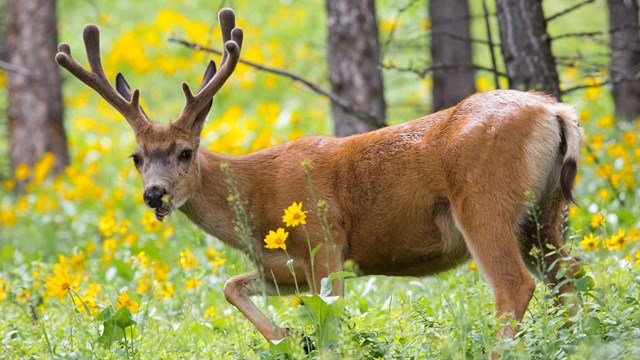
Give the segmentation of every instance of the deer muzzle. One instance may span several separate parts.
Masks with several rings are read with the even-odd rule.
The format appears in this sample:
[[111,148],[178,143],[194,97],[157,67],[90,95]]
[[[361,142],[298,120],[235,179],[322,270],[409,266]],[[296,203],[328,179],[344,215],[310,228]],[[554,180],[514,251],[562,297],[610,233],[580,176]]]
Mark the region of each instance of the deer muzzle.
[[157,186],[152,186],[145,190],[144,195],[144,200],[146,205],[150,207],[155,209],[155,215],[157,220],[162,221],[166,215],[170,214],[169,204],[165,203],[164,199],[166,192],[164,189]]

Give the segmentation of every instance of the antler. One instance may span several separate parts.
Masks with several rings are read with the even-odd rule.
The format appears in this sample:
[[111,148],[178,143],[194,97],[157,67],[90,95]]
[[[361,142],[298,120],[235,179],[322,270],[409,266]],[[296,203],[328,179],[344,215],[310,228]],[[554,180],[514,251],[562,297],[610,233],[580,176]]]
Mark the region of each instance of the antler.
[[[194,96],[187,82],[182,82],[182,88],[186,98],[186,103],[182,111],[174,125],[190,132],[194,130],[193,126],[197,119],[203,121],[211,105],[213,97],[220,89],[233,72],[238,62],[243,39],[243,33],[241,29],[235,26],[235,16],[234,11],[228,8],[223,8],[218,15],[224,46],[224,50],[220,66],[217,72],[216,71],[214,62],[210,62],[201,85],[196,94]],[[200,115],[204,110],[204,116]]]
[[61,43],[58,48],[59,52],[56,54],[55,59],[57,63],[66,69],[77,78],[99,93],[102,97],[125,117],[136,134],[143,130],[151,122],[140,106],[139,101],[140,93],[137,88],[131,93],[129,87],[123,76],[119,73],[116,79],[116,84],[117,90],[111,86],[104,72],[100,57],[99,40],[100,36],[98,26],[92,24],[88,24],[84,27],[83,35],[88,61],[90,65],[91,71],[88,71],[72,57],[70,47],[67,43]]

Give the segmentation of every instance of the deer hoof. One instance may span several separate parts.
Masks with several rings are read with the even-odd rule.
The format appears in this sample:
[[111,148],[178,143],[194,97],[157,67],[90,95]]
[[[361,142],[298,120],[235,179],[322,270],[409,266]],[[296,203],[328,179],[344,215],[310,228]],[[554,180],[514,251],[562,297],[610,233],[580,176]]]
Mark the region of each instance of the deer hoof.
[[306,355],[309,355],[312,351],[316,350],[315,346],[312,341],[311,338],[305,335],[304,334],[300,343]]

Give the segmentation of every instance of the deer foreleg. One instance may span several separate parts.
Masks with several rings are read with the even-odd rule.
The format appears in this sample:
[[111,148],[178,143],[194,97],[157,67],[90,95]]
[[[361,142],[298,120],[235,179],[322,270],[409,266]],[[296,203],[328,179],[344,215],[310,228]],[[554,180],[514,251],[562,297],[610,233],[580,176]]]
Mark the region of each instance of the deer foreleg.
[[[257,271],[251,272],[231,277],[224,285],[224,295],[226,300],[237,308],[257,329],[268,341],[282,339],[288,335],[288,330],[277,326],[261,312],[255,304],[250,298],[250,296],[262,294],[270,295],[285,295],[278,293],[274,284],[267,281],[263,281]],[[280,291],[287,291],[288,287],[282,288],[281,286]]]

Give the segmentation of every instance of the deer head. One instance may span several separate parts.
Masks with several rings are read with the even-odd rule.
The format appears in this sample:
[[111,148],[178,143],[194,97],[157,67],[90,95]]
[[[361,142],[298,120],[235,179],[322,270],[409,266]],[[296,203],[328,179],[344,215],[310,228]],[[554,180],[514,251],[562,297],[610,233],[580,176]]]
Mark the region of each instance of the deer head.
[[161,220],[172,211],[180,207],[190,198],[199,179],[198,147],[203,124],[211,108],[213,97],[233,72],[238,62],[243,38],[243,31],[235,25],[235,15],[232,9],[222,9],[218,14],[224,46],[220,69],[216,69],[215,63],[210,61],[198,90],[194,96],[187,82],[182,82],[182,89],[186,98],[186,104],[176,120],[167,124],[161,124],[151,121],[140,105],[140,93],[138,89],[131,90],[129,85],[121,73],[116,74],[115,89],[110,84],[104,72],[100,57],[99,28],[92,24],[85,25],[83,35],[87,56],[91,71],[88,71],[73,58],[68,44],[61,43],[55,59],[62,66],[101,95],[110,104],[124,116],[133,130],[136,140],[136,147],[131,157],[136,168],[142,177],[144,188],[144,202],[150,207],[155,209],[156,219]]

